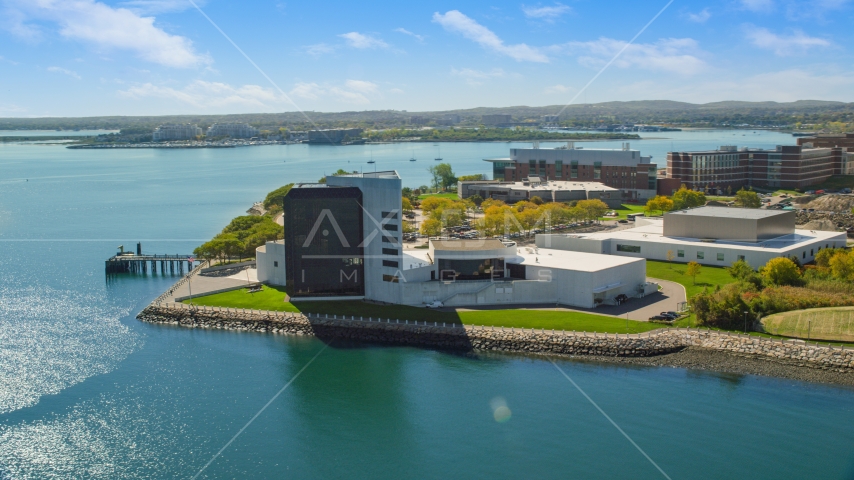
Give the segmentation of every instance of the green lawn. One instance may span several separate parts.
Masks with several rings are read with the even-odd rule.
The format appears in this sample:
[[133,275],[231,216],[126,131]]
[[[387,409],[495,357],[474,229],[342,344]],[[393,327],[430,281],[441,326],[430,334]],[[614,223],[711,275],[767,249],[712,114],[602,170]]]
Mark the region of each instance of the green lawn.
[[709,287],[710,290],[719,285],[723,285],[734,282],[732,278],[724,268],[703,265],[700,273],[696,278],[696,284],[692,277],[685,275],[686,263],[647,260],[647,276],[671,281],[682,284],[686,288],[687,296],[689,299],[694,295],[703,291],[704,287]]
[[661,328],[660,324],[634,321],[613,317],[572,311],[502,309],[447,311],[439,311],[418,307],[394,305],[379,305],[360,301],[284,302],[285,293],[283,289],[265,286],[262,292],[250,294],[243,290],[238,290],[194,298],[192,303],[199,305],[319,314],[340,315],[401,320],[439,322],[472,325],[501,326],[506,327],[569,330],[609,333],[639,333]]
[[645,205],[631,204],[622,204],[621,208],[613,209],[609,209],[618,213],[618,217],[600,217],[600,220],[616,220],[628,218],[627,217],[628,214],[637,213],[644,213]]
[[425,199],[429,197],[449,198],[455,200],[459,200],[458,194],[454,192],[455,193],[443,193],[427,194],[419,195],[418,199],[423,201]]

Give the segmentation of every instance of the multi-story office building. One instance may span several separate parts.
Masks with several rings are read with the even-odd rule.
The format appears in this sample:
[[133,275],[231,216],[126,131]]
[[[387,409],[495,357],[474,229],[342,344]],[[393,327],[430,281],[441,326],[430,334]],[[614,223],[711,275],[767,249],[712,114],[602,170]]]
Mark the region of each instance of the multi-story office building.
[[220,137],[227,136],[233,138],[251,138],[259,135],[259,131],[260,130],[245,123],[227,123],[223,124],[215,123],[210,127],[208,128],[207,137]]
[[202,134],[202,130],[196,125],[189,124],[179,125],[167,124],[159,126],[154,130],[152,138],[155,142],[161,141],[182,140],[188,140],[193,139]]
[[722,146],[718,150],[690,152],[669,152],[667,160],[667,178],[676,179],[690,189],[699,190],[737,190],[743,187],[774,188],[802,188],[821,183],[832,175],[843,174],[846,170],[847,156],[841,148],[812,148],[799,146],[780,146],[772,150],[743,148],[739,149],[735,146]]
[[530,177],[535,177],[547,181],[554,180],[576,182],[600,182],[604,185],[621,191],[621,197],[626,200],[649,198],[657,193],[657,166],[651,162],[651,156],[642,156],[639,151],[630,149],[629,143],[624,143],[622,149],[592,149],[576,148],[571,141],[565,147],[545,149],[539,147],[539,143],[535,141],[532,149],[510,149],[510,156],[506,158],[485,159],[493,165],[493,180],[508,182],[520,182]]
[[797,139],[798,145],[807,148],[832,148],[839,147],[849,152],[854,152],[854,133],[848,133],[844,134],[820,134],[810,137],[801,137]]
[[491,114],[487,115],[482,115],[481,120],[481,124],[489,126],[496,126],[510,124],[512,121],[512,116],[507,114]]

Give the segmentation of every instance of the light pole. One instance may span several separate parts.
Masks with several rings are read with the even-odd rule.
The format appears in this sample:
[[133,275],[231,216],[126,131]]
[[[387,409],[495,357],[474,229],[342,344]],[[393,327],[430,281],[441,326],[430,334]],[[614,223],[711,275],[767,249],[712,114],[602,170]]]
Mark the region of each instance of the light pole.
[[747,317],[748,311],[744,311],[744,332],[746,335],[747,323]]

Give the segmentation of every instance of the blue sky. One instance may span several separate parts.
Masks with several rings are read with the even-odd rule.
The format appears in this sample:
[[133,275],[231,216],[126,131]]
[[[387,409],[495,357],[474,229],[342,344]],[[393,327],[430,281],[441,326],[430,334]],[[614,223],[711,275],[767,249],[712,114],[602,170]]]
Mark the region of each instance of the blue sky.
[[[783,101],[806,99],[854,101],[854,0],[785,0],[673,1],[632,44],[626,45],[668,2],[628,2],[583,0],[554,2],[511,1],[367,2],[316,2],[195,0],[198,5],[271,80],[266,79],[188,0],[0,0],[0,116],[64,116],[268,112],[303,110],[330,111],[391,109],[416,111],[493,106],[567,104],[623,100],[664,99],[701,103],[724,100]],[[583,87],[619,52],[623,51],[585,91]]]

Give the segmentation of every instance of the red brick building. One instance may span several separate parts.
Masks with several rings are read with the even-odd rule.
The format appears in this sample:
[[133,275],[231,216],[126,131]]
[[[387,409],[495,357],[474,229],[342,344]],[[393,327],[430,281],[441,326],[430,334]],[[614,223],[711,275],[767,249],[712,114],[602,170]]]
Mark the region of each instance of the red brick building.
[[831,176],[846,173],[849,155],[840,148],[811,148],[799,146],[779,146],[773,150],[752,149],[727,146],[711,151],[687,152],[669,152],[667,160],[667,178],[677,179],[691,189],[708,191],[714,189],[735,191],[743,187],[754,187],[766,189],[781,188],[803,188],[821,183]]

